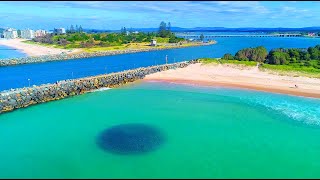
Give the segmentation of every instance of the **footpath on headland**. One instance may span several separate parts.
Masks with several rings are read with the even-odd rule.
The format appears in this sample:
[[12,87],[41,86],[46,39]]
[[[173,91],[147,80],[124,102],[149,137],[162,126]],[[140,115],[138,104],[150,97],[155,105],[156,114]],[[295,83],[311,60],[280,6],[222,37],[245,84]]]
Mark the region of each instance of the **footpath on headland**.
[[144,52],[154,51],[158,51],[170,49],[186,48],[190,47],[203,46],[215,44],[217,42],[213,41],[215,42],[205,43],[201,43],[195,44],[188,46],[170,46],[158,48],[156,47],[152,47],[144,49],[130,49],[118,50],[102,51],[87,53],[86,52],[70,53],[63,52],[59,54],[50,55],[34,56],[25,57],[19,58],[14,58],[0,59],[0,67],[3,66],[19,65],[20,64],[38,63],[54,61],[75,60],[86,58],[105,56],[115,55],[122,54],[126,54]]
[[190,60],[192,61],[179,62],[177,63],[161,65],[135,69],[126,71],[102,75],[83,78],[71,80],[66,80],[57,82],[53,84],[47,84],[25,88],[16,89],[8,91],[9,90],[0,92],[0,114],[6,112],[36,104],[65,98],[81,94],[95,90],[105,87],[116,87],[120,85],[140,79],[144,78],[146,75],[154,73],[171,69],[182,68],[186,67],[191,64],[199,63],[199,60]]

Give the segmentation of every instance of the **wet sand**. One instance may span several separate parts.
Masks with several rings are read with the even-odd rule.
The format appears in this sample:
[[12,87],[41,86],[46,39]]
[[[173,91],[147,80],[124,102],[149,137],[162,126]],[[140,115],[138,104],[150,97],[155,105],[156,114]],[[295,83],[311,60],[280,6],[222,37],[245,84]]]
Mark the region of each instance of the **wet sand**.
[[276,75],[261,71],[257,67],[237,66],[239,65],[203,64],[198,63],[196,64],[192,64],[185,68],[181,68],[174,70],[170,70],[148,75],[144,79],[144,81],[156,81],[198,85],[209,86],[219,86],[235,88],[242,88],[262,91],[309,97],[320,98],[320,79],[315,78],[284,76]]
[[1,39],[0,41],[0,45],[2,45],[6,46],[20,50],[29,56],[33,56],[50,55],[60,54],[64,52],[65,53],[73,53],[79,51],[77,50],[67,50],[55,48],[48,47],[34,44],[28,44],[21,41],[26,41],[26,39]]

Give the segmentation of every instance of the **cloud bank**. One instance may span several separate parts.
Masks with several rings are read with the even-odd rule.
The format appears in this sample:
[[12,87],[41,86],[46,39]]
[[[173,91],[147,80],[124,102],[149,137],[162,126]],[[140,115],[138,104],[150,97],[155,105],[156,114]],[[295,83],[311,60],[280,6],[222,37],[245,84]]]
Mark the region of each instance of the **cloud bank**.
[[178,1],[169,1],[165,2],[157,1],[90,1],[79,1],[63,2],[59,1],[25,2],[0,2],[0,3],[0,16],[2,20],[0,23],[0,27],[35,28],[69,27],[72,24],[80,24],[84,27],[100,29],[119,29],[123,26],[128,27],[157,27],[162,20],[167,22],[170,21],[173,26],[186,27],[296,27],[317,26],[320,19],[320,2],[289,2],[239,1],[186,1],[182,2]]

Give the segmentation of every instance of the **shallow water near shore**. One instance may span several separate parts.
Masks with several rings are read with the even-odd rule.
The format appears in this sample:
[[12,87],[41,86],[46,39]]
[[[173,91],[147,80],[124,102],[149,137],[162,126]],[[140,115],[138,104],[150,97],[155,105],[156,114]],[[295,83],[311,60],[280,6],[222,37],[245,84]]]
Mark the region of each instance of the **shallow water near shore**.
[[18,50],[11,48],[7,46],[0,45],[0,59],[11,58],[16,58],[25,57],[28,56],[24,53]]
[[[233,89],[218,87],[204,87],[151,82],[139,82],[119,88],[85,94],[66,99],[33,106],[0,115],[0,178],[156,178],[315,178],[320,177],[320,144],[319,140],[320,132],[320,99],[315,99],[276,94],[240,89]],[[154,151],[137,155],[118,155],[102,150],[96,143],[97,136],[106,129],[119,125],[135,123],[150,125],[159,129],[166,137],[166,141]]]

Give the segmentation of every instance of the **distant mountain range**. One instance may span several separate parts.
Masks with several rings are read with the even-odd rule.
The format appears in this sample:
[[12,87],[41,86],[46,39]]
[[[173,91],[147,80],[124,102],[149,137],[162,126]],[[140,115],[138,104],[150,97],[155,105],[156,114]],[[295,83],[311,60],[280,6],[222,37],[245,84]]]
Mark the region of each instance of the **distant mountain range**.
[[84,29],[82,30],[88,33],[99,33],[108,32],[112,32],[112,30],[106,30],[92,29]]
[[187,31],[191,31],[189,32],[195,31],[216,32],[277,32],[296,31],[320,31],[320,27],[312,27],[294,28],[280,28],[282,27],[276,28],[255,28],[251,27],[245,28],[233,28],[215,27],[195,27],[197,28],[184,29]]

